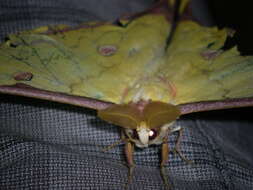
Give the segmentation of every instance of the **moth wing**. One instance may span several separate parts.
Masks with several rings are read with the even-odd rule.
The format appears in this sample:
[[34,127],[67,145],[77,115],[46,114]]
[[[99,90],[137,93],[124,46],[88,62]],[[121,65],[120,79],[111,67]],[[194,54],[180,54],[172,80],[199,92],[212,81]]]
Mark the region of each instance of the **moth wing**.
[[[166,60],[166,64],[161,66],[157,73],[164,85],[164,101],[177,105],[192,103],[192,108],[196,111],[227,108],[230,107],[236,107],[253,105],[253,100],[249,101],[252,96],[253,98],[253,90],[252,86],[253,82],[253,56],[241,56],[236,47],[226,50],[222,49],[227,38],[232,32],[226,29],[220,30],[215,27],[203,27],[192,21],[181,21],[178,25],[173,37],[173,39],[167,51]],[[196,104],[194,109],[194,102],[210,102],[207,104]],[[167,86],[167,98],[165,95],[166,84]],[[248,97],[247,101],[240,100]],[[216,102],[224,102],[224,104],[218,103]]]
[[98,116],[102,119],[110,123],[126,128],[136,129],[142,120],[142,118],[139,111],[134,107],[129,105],[115,105],[103,110],[99,110],[98,112]]
[[159,102],[153,101],[155,102],[151,102],[145,106],[143,113],[146,120],[149,128],[156,128],[160,127],[165,124],[170,123],[173,121],[175,121],[180,115],[180,110],[175,106],[170,104],[162,103],[164,102]]
[[[160,15],[144,15],[128,23],[123,27],[117,26],[110,24],[92,23],[73,29],[63,26],[59,26],[52,28],[44,27],[14,35],[10,35],[8,40],[4,43],[0,45],[0,92],[18,95],[30,96],[26,88],[22,88],[19,84],[18,91],[16,84],[21,83],[36,88],[38,93],[32,97],[44,98],[38,90],[61,93],[69,95],[92,98],[101,101],[116,103],[124,103],[138,96],[130,90],[138,88],[140,77],[149,70],[152,72],[152,68],[157,66],[152,64],[162,52],[161,50],[165,45],[165,41],[169,31],[170,24],[164,16]],[[58,101],[58,96],[52,97],[51,100]]]
[[[16,35],[11,35],[7,41],[0,46],[0,92],[18,94],[30,96],[27,90],[19,86],[17,91],[17,83],[21,83],[44,91],[61,93],[75,96],[91,98],[100,101],[120,104],[132,101],[145,100],[159,101],[177,105],[186,104],[195,102],[220,101],[252,97],[253,67],[251,56],[240,56],[236,48],[225,51],[220,50],[228,35],[227,30],[219,30],[215,28],[203,27],[192,21],[180,21],[167,50],[165,52],[166,42],[170,28],[170,24],[164,16],[150,14],[138,18],[129,23],[124,28],[108,24],[101,24],[95,23],[78,28],[74,30],[62,26],[53,30],[46,27]],[[32,97],[47,99],[37,91]],[[96,106],[89,106],[85,102],[82,106],[92,107],[96,109]],[[50,100],[60,101],[52,95]],[[68,100],[63,103],[72,103]]]

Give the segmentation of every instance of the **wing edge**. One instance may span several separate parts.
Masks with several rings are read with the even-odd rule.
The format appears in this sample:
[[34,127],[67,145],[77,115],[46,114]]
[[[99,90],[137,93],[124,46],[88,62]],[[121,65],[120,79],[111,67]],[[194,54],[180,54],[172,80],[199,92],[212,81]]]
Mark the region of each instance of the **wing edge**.
[[92,98],[71,95],[63,93],[44,90],[20,83],[18,83],[14,85],[0,85],[0,93],[14,95],[22,96],[39,99],[48,100],[50,101],[62,103],[69,104],[77,106],[82,107],[98,110],[105,109],[114,104],[112,103],[94,99]]
[[240,98],[230,99],[219,101],[207,101],[195,102],[183,104],[178,105],[181,115],[197,112],[207,111],[216,110],[227,109],[244,107],[248,107],[253,106],[253,97],[248,97],[250,98]]

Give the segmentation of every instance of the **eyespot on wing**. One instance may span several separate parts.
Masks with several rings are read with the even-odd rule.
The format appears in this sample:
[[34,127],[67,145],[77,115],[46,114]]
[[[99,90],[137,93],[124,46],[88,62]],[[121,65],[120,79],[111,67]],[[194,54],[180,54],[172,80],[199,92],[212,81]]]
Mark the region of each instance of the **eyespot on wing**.
[[98,111],[98,117],[110,123],[126,128],[136,129],[139,124],[141,121],[141,117],[140,113],[137,109],[132,106],[125,104],[127,105],[114,105],[106,109]]
[[175,121],[180,115],[180,111],[178,107],[174,105],[156,101],[152,102],[151,102],[145,106],[143,113],[144,116],[147,122],[149,128],[156,128],[160,127],[165,124],[168,123]]

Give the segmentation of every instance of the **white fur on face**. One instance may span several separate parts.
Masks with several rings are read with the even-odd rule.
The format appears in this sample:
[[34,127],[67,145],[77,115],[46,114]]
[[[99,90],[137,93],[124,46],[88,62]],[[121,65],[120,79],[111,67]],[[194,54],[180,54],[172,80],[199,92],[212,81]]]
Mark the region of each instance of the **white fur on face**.
[[140,127],[138,131],[137,129],[137,131],[139,138],[140,142],[145,146],[143,147],[147,147],[149,142],[149,135],[150,129],[142,127]]

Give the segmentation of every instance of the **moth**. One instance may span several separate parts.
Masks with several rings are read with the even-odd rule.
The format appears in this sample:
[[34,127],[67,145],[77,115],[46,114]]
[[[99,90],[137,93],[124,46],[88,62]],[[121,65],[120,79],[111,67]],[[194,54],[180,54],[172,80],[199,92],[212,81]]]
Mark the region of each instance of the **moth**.
[[[164,167],[168,159],[168,153],[169,149],[167,144],[169,135],[178,130],[181,138],[182,131],[180,127],[176,127],[172,124],[182,115],[196,112],[249,106],[253,106],[253,90],[252,86],[253,78],[253,56],[241,56],[236,47],[226,50],[222,49],[227,38],[232,33],[226,29],[219,30],[215,27],[204,27],[184,16],[183,11],[189,1],[182,1],[180,5],[173,1],[160,1],[156,8],[129,19],[119,20],[119,25],[98,22],[86,23],[77,27],[70,27],[62,25],[51,27],[42,27],[32,30],[9,35],[6,41],[0,45],[0,92],[3,93],[65,103],[97,110],[99,118],[122,127],[122,138],[125,143],[126,156],[129,167],[129,182],[132,176],[134,166],[133,155],[134,146],[145,148],[153,144],[162,146],[161,174],[167,187],[169,187],[165,173]],[[183,18],[175,25],[173,21],[174,17],[168,11],[170,7],[178,7],[177,11]],[[176,146],[176,152],[185,160],[179,149],[179,140]]]

